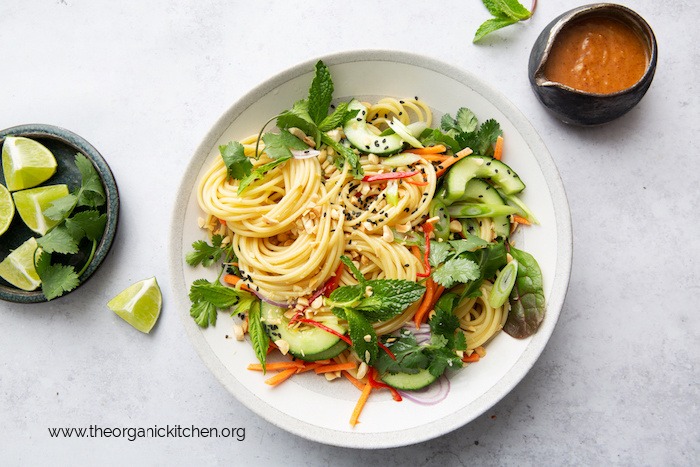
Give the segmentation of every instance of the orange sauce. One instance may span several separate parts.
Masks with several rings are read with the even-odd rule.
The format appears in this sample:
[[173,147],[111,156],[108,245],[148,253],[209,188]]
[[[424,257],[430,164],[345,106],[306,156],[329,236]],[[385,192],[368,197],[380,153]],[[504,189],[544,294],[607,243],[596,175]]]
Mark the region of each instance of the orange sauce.
[[544,69],[544,75],[548,80],[560,83],[582,91],[601,94],[615,93],[633,86],[645,73],[649,60],[646,46],[638,34],[629,26],[618,20],[600,16],[589,16],[573,22],[565,26],[556,36]]

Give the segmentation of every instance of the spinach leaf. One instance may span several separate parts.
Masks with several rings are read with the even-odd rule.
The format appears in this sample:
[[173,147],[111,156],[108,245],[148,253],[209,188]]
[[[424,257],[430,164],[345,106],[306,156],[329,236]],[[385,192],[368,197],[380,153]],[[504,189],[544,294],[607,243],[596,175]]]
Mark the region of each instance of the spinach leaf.
[[541,270],[537,261],[528,253],[510,246],[510,253],[519,263],[515,286],[511,293],[510,299],[511,309],[503,329],[508,334],[517,338],[525,338],[535,333],[543,320],[545,312],[545,302]]

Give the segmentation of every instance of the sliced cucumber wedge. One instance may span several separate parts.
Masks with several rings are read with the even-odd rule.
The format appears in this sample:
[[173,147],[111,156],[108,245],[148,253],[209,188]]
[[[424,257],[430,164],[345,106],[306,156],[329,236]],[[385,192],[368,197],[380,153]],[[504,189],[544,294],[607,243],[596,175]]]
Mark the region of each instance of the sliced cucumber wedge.
[[396,118],[394,117],[392,121],[388,122],[390,128],[392,128],[396,134],[400,136],[404,141],[410,145],[415,148],[423,148],[422,143],[412,135],[410,129]]
[[[261,307],[261,318],[266,331],[273,341],[283,338],[289,345],[289,353],[300,359],[310,361],[321,360],[334,357],[347,348],[347,344],[338,337],[319,328],[305,326],[301,329],[289,329],[289,319],[284,316],[286,309],[262,302]],[[339,324],[336,320],[325,320],[323,324],[341,334],[345,334],[347,329]]]
[[525,186],[515,171],[502,162],[492,158],[483,156],[467,156],[455,164],[449,171],[444,182],[445,190],[444,200],[447,206],[459,200],[463,197],[468,182],[475,178],[489,179],[500,189],[506,194],[512,194],[517,193],[523,190]]
[[[458,203],[466,202],[467,203],[484,203],[490,205],[501,205],[505,207],[506,203],[495,188],[485,181],[477,178],[469,180],[466,186],[463,194]],[[507,214],[501,215],[493,215],[494,230],[497,236],[504,238],[508,238],[510,231],[510,219]]]
[[402,373],[390,374],[389,372],[381,377],[383,382],[397,389],[406,390],[417,390],[428,386],[437,380],[437,377],[433,376],[427,369],[423,369],[414,374]]

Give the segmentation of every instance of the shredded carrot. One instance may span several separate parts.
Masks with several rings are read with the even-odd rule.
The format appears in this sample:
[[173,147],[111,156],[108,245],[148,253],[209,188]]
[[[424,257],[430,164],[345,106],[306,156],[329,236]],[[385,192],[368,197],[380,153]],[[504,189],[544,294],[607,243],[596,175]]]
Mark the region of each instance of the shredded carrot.
[[364,384],[360,381],[351,375],[347,370],[343,370],[342,373],[352,384],[360,390],[362,391],[364,388]]
[[285,370],[266,380],[265,379],[265,383],[272,386],[276,386],[280,384],[288,379],[297,372],[297,368],[290,368]]
[[426,160],[431,162],[436,161],[441,162],[451,157],[450,155],[440,154],[426,154],[421,156]]
[[453,155],[453,157],[449,158],[437,166],[438,170],[436,173],[437,178],[444,175],[449,167],[465,157],[469,156],[473,152],[471,148],[466,148]]
[[440,297],[445,290],[445,287],[441,285],[437,284],[436,283],[436,288],[434,294],[431,305],[430,304],[430,309],[434,309],[435,306]]
[[344,370],[354,369],[358,368],[355,362],[347,362],[345,363],[340,363],[336,364],[324,365],[319,367],[314,370],[316,374],[319,374]]
[[[274,362],[266,364],[266,370],[272,371],[276,371],[290,369],[298,369],[304,367],[304,363],[299,361],[290,361],[288,362]],[[258,363],[253,363],[248,365],[247,369],[254,371],[263,371],[262,364]]]
[[272,342],[270,342],[267,350],[266,355],[268,355],[274,350],[279,348]]
[[429,182],[425,181],[417,181],[409,179],[405,179],[406,182],[416,186],[426,186],[430,183]]
[[359,421],[359,417],[367,401],[372,390],[370,383],[366,383],[362,391],[362,393],[354,409],[350,419],[350,424],[354,427]]
[[494,154],[493,158],[497,160],[501,160],[503,151],[503,138],[502,136],[498,136],[496,142],[494,150]]
[[[224,283],[225,282],[234,286],[239,282],[241,281],[241,278],[235,275],[231,274],[227,274],[223,276]],[[241,284],[241,289],[249,292],[253,292],[252,291],[246,284]]]
[[420,155],[437,154],[445,152],[448,149],[443,145],[439,144],[439,145],[430,146],[422,148],[415,148],[409,149],[404,152],[412,153]]
[[477,362],[480,360],[480,356],[475,352],[474,351],[471,355],[467,356],[465,355],[462,359],[463,362],[468,363],[472,363]]
[[414,321],[416,328],[419,328],[422,323],[429,312],[431,308],[436,287],[436,285],[432,278],[428,278],[426,282],[426,291],[424,295],[423,300],[420,305],[418,309],[414,315]]
[[516,214],[513,214],[512,216],[512,220],[517,223],[527,225],[531,225],[530,221],[527,220],[527,219]]
[[325,363],[315,362],[311,363],[306,364],[297,371],[297,373],[303,373],[314,370],[325,365]]

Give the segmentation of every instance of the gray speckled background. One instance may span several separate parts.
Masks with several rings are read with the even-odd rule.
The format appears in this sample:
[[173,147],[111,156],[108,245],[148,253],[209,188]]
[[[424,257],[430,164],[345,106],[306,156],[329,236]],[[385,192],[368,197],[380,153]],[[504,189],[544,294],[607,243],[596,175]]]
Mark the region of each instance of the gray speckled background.
[[[352,465],[356,464],[451,465],[563,465],[612,463],[626,465],[692,465],[700,454],[698,367],[700,332],[697,298],[700,270],[696,263],[700,245],[692,222],[700,201],[700,152],[698,148],[698,35],[693,2],[643,0],[625,3],[643,15],[654,29],[660,46],[656,78],[643,102],[625,117],[603,127],[583,129],[561,125],[542,108],[530,90],[526,72],[529,50],[540,30],[555,16],[582,3],[564,0],[540,1],[533,20],[493,35],[480,46],[471,45],[472,34],[489,13],[476,1],[446,1],[423,7],[419,2],[394,1],[349,3],[309,1],[298,7],[291,2],[189,1],[115,2],[76,0],[6,2],[0,3],[0,41],[2,52],[0,129],[24,123],[52,123],[81,134],[103,154],[119,183],[122,205],[119,232],[113,249],[100,271],[79,291],[54,302],[35,305],[0,304],[0,463],[148,464]],[[167,231],[174,194],[187,161],[211,125],[236,99],[261,81],[294,64],[326,53],[359,48],[387,48],[424,54],[463,67],[497,86],[532,122],[557,162],[569,198],[574,230],[574,259],[570,288],[561,318],[547,349],[529,375],[499,404],[469,425],[446,436],[414,446],[376,452],[327,447],[293,436],[258,418],[225,391],[196,355],[174,309],[168,304]],[[219,439],[51,439],[48,426],[78,427],[91,425],[144,427],[171,424],[246,428],[246,441]],[[164,310],[152,336],[137,333],[106,308],[106,302],[129,283],[156,274],[164,292]]]

